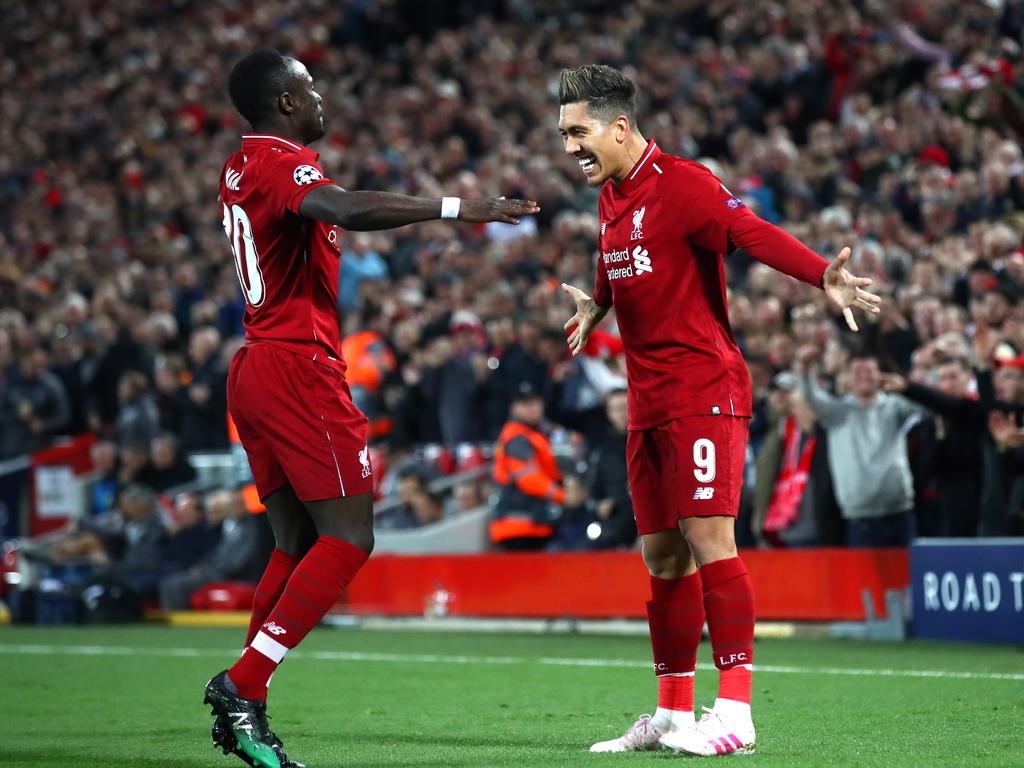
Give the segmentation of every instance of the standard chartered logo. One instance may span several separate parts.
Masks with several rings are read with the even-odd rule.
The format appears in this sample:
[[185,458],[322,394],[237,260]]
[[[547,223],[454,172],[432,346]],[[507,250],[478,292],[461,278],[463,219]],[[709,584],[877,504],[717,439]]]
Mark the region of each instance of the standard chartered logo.
[[637,245],[632,251],[625,249],[601,253],[602,259],[607,266],[607,276],[609,280],[615,280],[637,276],[645,272],[653,272],[651,261],[648,250],[641,245]]
[[649,273],[653,271],[651,264],[651,260],[648,254],[648,250],[639,245],[634,248],[632,253],[634,264],[634,268],[637,274],[645,272]]

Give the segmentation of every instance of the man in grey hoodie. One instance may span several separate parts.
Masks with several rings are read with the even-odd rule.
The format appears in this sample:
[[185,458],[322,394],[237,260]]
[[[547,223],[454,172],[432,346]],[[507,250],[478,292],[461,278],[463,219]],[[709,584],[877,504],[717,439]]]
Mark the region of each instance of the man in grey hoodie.
[[878,361],[873,357],[856,357],[851,361],[849,393],[843,396],[832,395],[820,386],[812,360],[819,355],[816,347],[802,348],[798,355],[801,393],[827,433],[829,466],[838,503],[847,528],[847,545],[853,547],[884,547],[908,545],[914,533],[912,477],[908,460],[906,436],[911,418],[923,413],[921,408],[903,397],[882,391]]

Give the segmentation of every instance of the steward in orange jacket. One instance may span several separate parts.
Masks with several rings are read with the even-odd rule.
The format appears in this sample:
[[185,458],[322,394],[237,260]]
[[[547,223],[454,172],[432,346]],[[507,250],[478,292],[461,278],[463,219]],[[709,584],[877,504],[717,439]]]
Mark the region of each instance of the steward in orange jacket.
[[552,506],[563,504],[565,496],[561,474],[547,437],[539,428],[543,415],[543,400],[532,387],[524,385],[513,400],[510,419],[503,428],[496,446],[494,465],[494,479],[501,488],[490,526],[490,538],[500,549],[513,550],[542,549],[555,532],[554,523],[558,513],[553,513]]

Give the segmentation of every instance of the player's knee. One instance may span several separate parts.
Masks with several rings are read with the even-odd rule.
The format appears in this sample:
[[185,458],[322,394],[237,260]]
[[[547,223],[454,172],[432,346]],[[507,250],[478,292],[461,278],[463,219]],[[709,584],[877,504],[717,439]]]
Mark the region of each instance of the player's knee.
[[664,579],[677,579],[684,575],[689,565],[689,557],[678,552],[662,550],[652,550],[645,548],[643,552],[643,559],[651,576]]
[[343,541],[350,545],[362,550],[368,555],[372,553],[375,542],[374,535],[372,529],[356,529],[349,527],[341,527],[321,531],[321,535],[326,536]]
[[372,528],[360,532],[351,543],[355,546],[364,551],[368,555],[372,554],[375,543],[375,538]]
[[685,538],[698,563],[702,565],[719,560],[735,557],[737,553],[734,536],[731,530],[720,529],[705,527],[693,527],[684,531]]
[[301,560],[315,543],[316,539],[315,533],[313,536],[299,535],[286,535],[277,537],[275,543],[276,547],[297,560]]
[[643,536],[642,544],[642,556],[650,574],[655,577],[666,579],[676,579],[682,577],[691,566],[691,554],[688,546],[678,530],[671,530]]

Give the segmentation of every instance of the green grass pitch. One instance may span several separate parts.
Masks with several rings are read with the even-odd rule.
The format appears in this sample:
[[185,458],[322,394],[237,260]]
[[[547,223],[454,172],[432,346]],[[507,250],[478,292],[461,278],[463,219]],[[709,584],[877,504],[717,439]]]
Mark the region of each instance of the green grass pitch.
[[[589,755],[589,743],[621,734],[635,716],[656,706],[646,638],[584,635],[528,635],[319,629],[284,663],[273,681],[270,699],[272,723],[292,755],[312,768],[351,766],[611,766],[690,759],[668,753]],[[890,644],[816,640],[773,640],[758,643],[754,703],[759,745],[754,756],[725,758],[750,766],[885,766],[1024,766],[1024,649],[917,643]],[[7,767],[242,766],[236,757],[220,755],[210,744],[208,711],[201,703],[204,681],[234,660],[241,631],[144,626],[121,628],[0,628],[0,727],[4,736],[0,764]],[[697,675],[698,706],[713,703],[716,674],[703,663]],[[700,660],[711,658],[705,644]]]

